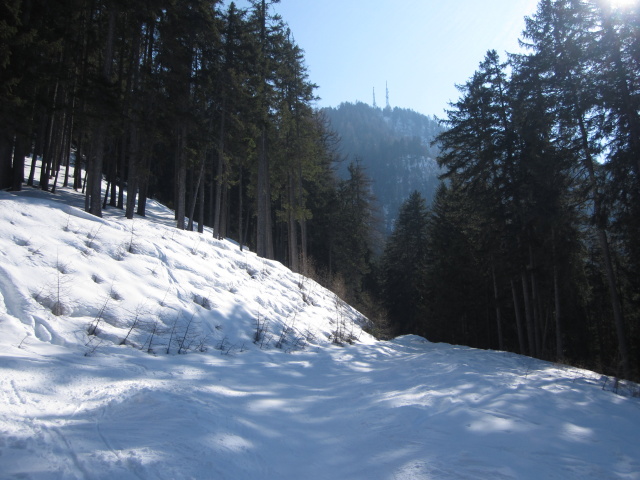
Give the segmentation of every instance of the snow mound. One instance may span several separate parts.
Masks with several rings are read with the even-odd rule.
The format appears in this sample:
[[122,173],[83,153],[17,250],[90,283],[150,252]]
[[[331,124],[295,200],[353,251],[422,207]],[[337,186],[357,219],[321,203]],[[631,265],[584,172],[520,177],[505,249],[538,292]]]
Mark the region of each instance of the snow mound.
[[288,351],[340,341],[374,341],[361,328],[366,319],[315,282],[292,272],[278,262],[262,259],[227,240],[217,240],[210,235],[178,230],[168,225],[172,212],[158,204],[153,205],[152,219],[127,220],[115,212],[99,219],[66,202],[33,191],[17,196],[0,192],[0,281],[6,322],[12,323],[13,343],[31,343],[31,339],[61,345],[93,355],[119,343],[154,353],[185,353],[216,348],[230,353],[253,348],[278,348]]

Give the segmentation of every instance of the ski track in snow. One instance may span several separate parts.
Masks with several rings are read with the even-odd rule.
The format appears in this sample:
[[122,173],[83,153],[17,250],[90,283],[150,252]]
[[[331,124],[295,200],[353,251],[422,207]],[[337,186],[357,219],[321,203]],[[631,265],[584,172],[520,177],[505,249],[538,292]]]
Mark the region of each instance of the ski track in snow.
[[[432,343],[413,335],[379,343],[353,326],[361,341],[340,348],[328,339],[340,315],[359,321],[357,312],[347,308],[339,311],[333,295],[315,283],[227,242],[171,229],[171,213],[152,201],[149,206],[151,221],[136,219],[133,225],[109,211],[99,220],[72,206],[79,203],[76,195],[63,189],[56,197],[29,190],[17,196],[0,191],[0,479],[48,480],[169,479],[289,480],[356,479],[412,480],[451,479],[640,479],[640,400],[604,391],[599,374],[510,354]],[[207,351],[178,355],[175,347],[166,355],[166,332],[153,344],[154,356],[146,353],[152,322],[167,329],[175,318],[194,318],[200,331],[209,338]],[[98,338],[87,336],[87,328],[105,303],[111,310],[100,325]],[[127,345],[120,345],[137,310],[149,323],[131,336]],[[50,308],[53,293],[64,299],[66,314],[54,317]],[[257,319],[266,324],[269,341],[254,345]],[[274,346],[285,327],[294,328],[282,350]],[[288,350],[304,336],[305,349]],[[124,248],[134,237],[134,254]]]

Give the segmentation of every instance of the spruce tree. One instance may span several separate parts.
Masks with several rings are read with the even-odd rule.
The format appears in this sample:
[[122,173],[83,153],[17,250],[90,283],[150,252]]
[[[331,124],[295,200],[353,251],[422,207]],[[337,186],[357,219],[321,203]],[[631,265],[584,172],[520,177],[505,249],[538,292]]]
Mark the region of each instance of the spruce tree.
[[384,302],[391,321],[397,333],[402,334],[419,332],[424,330],[424,297],[426,289],[428,225],[428,211],[425,200],[416,190],[405,202],[400,209],[393,233],[387,241],[382,261],[382,271],[384,290]]

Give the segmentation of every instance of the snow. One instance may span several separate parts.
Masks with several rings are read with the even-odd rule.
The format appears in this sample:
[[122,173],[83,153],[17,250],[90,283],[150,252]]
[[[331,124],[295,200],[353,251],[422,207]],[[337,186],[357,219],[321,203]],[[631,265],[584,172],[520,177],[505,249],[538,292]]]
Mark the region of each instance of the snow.
[[[311,280],[294,274],[277,262],[264,260],[228,241],[171,228],[173,213],[152,201],[147,219],[125,220],[119,211],[107,210],[101,220],[81,211],[82,197],[65,188],[52,195],[29,189],[16,195],[0,191],[0,473],[2,479],[357,479],[640,479],[640,400],[605,390],[599,374],[513,354],[432,343],[413,335],[386,342],[377,341],[361,330],[363,317]],[[338,325],[354,337],[353,344],[335,345],[331,337]],[[259,324],[266,334],[254,344]],[[95,324],[97,335],[87,335]]]

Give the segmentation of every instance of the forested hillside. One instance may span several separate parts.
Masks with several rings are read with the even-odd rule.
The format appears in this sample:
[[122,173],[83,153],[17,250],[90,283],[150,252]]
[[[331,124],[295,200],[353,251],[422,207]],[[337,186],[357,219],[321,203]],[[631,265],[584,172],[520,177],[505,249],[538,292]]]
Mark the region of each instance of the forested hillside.
[[[438,160],[445,177],[428,214],[420,198],[414,197],[403,207],[404,216],[387,246],[385,262],[386,305],[399,332],[418,332],[432,340],[511,350],[537,357],[575,362],[613,374],[636,378],[640,370],[640,137],[640,13],[638,7],[614,8],[593,0],[542,0],[522,35],[528,53],[501,59],[495,51],[489,51],[473,76],[460,86],[460,98],[448,110],[447,129],[436,138],[442,150]],[[407,249],[408,241],[415,241],[425,248]]]
[[384,233],[391,232],[400,207],[413,191],[418,191],[430,202],[437,190],[439,169],[436,160],[438,148],[430,144],[443,129],[436,120],[408,109],[386,107],[382,109],[360,103],[344,103],[335,108],[324,109],[332,129],[340,136],[339,152],[345,160],[338,171],[343,178],[348,175],[347,165],[352,162],[359,161],[372,182],[372,190],[381,210]]
[[[104,209],[120,209],[127,218],[145,214],[147,199],[152,197],[175,209],[176,228],[203,231],[203,225],[211,226],[216,237],[230,237],[264,257],[280,260],[295,271],[319,272],[327,285],[343,271],[353,272],[353,265],[336,263],[335,258],[359,262],[359,244],[343,240],[360,232],[353,227],[360,215],[351,201],[356,184],[338,180],[333,171],[336,140],[322,113],[313,108],[315,86],[308,77],[303,54],[284,20],[272,12],[272,2],[253,0],[247,10],[213,0],[131,2],[74,0],[64,1],[3,2],[0,59],[0,188],[23,189],[23,184],[54,193],[59,186],[71,186],[85,194],[85,209],[100,218]],[[35,158],[25,179],[25,158]]]

